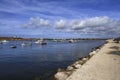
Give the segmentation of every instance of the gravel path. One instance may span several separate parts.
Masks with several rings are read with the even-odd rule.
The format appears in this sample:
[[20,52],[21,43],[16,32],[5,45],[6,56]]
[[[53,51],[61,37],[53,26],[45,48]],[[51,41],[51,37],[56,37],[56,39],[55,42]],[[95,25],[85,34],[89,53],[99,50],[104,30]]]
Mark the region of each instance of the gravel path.
[[80,68],[73,72],[66,80],[120,80],[120,43],[115,43],[111,40],[110,39],[109,43],[105,44],[101,49],[102,50],[98,50],[100,51],[98,52],[89,60]]

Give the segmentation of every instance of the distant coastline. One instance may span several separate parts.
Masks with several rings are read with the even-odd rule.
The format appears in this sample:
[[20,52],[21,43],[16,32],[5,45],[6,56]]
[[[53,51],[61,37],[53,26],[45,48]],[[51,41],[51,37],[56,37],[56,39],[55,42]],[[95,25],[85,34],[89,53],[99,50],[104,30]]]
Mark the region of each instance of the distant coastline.
[[65,39],[61,38],[62,39],[58,38],[28,38],[16,37],[0,37],[0,40],[35,40],[39,39],[50,40],[71,40],[69,39],[78,40],[107,40],[109,38],[63,38]]
[[0,40],[32,40],[32,38],[27,38],[15,37],[0,37]]

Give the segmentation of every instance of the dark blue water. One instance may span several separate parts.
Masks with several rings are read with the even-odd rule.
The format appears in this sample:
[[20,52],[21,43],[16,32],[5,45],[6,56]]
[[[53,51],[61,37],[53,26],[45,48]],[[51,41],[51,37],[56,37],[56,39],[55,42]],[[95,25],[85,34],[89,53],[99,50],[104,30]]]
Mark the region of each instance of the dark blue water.
[[[5,44],[0,44],[0,80],[39,80],[39,78],[42,78],[42,80],[50,80],[48,79],[51,75],[55,74],[58,68],[65,68],[69,65],[71,64],[76,60],[81,57],[87,56],[91,49],[95,47],[105,43],[105,41],[101,40],[82,40],[80,41],[75,43],[61,42],[55,42],[49,41],[48,40],[47,45],[41,45],[35,44],[35,43],[31,46],[22,47],[21,44],[24,41],[11,41]],[[16,44],[17,48],[13,49],[9,47]],[[29,41],[26,41],[26,43],[29,43]]]

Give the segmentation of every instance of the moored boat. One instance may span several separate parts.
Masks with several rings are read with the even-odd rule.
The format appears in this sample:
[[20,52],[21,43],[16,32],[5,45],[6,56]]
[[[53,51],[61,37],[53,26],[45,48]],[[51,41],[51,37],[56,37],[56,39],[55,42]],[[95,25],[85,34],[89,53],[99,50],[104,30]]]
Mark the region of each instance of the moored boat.
[[9,46],[12,48],[17,48],[17,46]]
[[47,44],[42,38],[41,40],[38,40],[34,43],[38,44],[45,45]]
[[3,40],[3,41],[0,42],[2,43],[7,43],[8,41],[7,40]]
[[27,45],[25,44],[24,42],[20,45],[24,47],[25,46]]
[[68,43],[72,43],[76,42],[72,39],[68,41],[70,42]]

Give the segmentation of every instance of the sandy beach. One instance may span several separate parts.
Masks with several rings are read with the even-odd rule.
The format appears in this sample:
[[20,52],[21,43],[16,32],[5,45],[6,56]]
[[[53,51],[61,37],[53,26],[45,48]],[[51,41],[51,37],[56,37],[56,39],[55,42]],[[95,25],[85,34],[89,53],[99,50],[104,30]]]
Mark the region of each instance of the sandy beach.
[[[85,63],[80,67],[78,69],[74,69],[76,70],[72,72],[72,74],[67,77],[67,76],[60,75],[61,78],[61,76],[64,77],[57,80],[120,80],[120,43],[116,43],[112,40],[108,40],[108,43],[102,46],[103,47],[98,50],[99,51],[94,51],[95,55],[93,56]],[[92,51],[91,53],[93,53]]]

